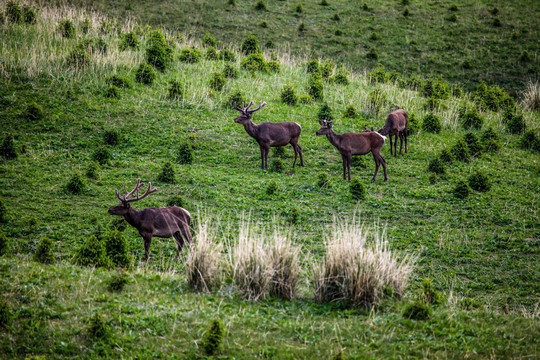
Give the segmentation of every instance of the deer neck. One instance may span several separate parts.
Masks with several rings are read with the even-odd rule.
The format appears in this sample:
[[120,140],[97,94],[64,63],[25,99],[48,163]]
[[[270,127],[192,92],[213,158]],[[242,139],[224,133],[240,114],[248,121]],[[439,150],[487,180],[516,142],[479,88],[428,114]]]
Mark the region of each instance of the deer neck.
[[248,121],[243,124],[243,125],[247,133],[252,137],[256,139],[258,138],[258,125],[257,125],[251,120]]
[[341,140],[341,135],[336,134],[332,129],[331,133],[325,135],[331,144],[337,148],[339,148],[339,147]]
[[128,223],[136,228],[139,228],[140,224],[142,224],[142,216],[141,211],[134,210],[134,209],[130,207],[128,213],[124,215],[124,218]]

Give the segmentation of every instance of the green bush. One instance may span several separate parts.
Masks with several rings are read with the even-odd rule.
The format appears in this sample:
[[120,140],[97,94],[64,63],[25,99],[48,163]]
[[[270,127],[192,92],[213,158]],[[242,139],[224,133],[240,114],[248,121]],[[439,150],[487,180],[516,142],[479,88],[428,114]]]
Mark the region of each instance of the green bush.
[[184,208],[186,204],[185,200],[181,195],[175,194],[177,195],[172,195],[167,201],[167,206],[176,206]]
[[403,317],[407,319],[418,320],[428,320],[430,316],[431,311],[429,306],[419,301],[414,302],[416,303],[407,304],[404,308]]
[[286,104],[289,105],[296,105],[298,100],[293,86],[289,84],[287,84],[282,88],[281,93],[281,101]]
[[66,188],[68,192],[75,195],[80,194],[84,191],[85,185],[83,180],[81,176],[78,172],[75,172],[70,179],[66,185]]
[[114,275],[109,278],[107,282],[107,289],[112,292],[121,292],[124,288],[130,281],[128,274],[124,271],[117,271]]
[[180,53],[179,58],[180,62],[193,63],[197,63],[201,60],[202,56],[202,55],[201,51],[197,48],[194,47],[190,48],[183,48]]
[[15,1],[8,1],[6,5],[6,16],[8,20],[10,23],[19,24],[23,22],[23,13],[21,8],[19,4]]
[[420,128],[420,124],[417,118],[415,113],[410,113],[412,114],[409,114],[407,130],[408,135],[412,135],[417,134]]
[[378,83],[383,83],[388,81],[389,80],[389,76],[386,71],[384,67],[380,66],[378,66],[370,72],[367,75],[371,82],[375,84]]
[[423,119],[422,126],[422,130],[432,133],[438,133],[442,130],[442,126],[439,118],[435,115],[431,113],[430,113]]
[[203,338],[201,343],[201,347],[206,355],[210,356],[215,354],[219,352],[222,346],[223,339],[225,334],[224,325],[219,319],[215,319],[209,328],[206,332]]
[[328,104],[326,103],[322,103],[318,110],[317,117],[318,120],[325,120],[330,121],[334,119],[333,115],[332,114],[332,110]]
[[67,60],[66,60],[69,65],[77,67],[82,67],[87,66],[90,62],[90,53],[87,47],[82,44],[77,45],[68,55]]
[[308,84],[307,91],[310,96],[315,100],[322,100],[324,96],[323,92],[324,88],[321,76],[319,72],[314,72],[316,73],[312,73],[309,79]]
[[269,72],[269,68],[267,63],[264,58],[264,56],[260,53],[252,53],[244,58],[241,62],[241,67],[246,70],[251,71],[258,71]]
[[23,19],[24,23],[32,25],[37,23],[37,15],[35,10],[29,6],[28,5],[24,5],[22,11],[23,9]]
[[92,155],[92,159],[96,161],[101,165],[104,165],[108,163],[112,157],[110,152],[108,148],[105,146],[98,146],[94,151]]
[[104,94],[105,97],[108,98],[115,99],[119,99],[120,97],[120,92],[119,88],[114,85],[110,85],[109,87],[105,89]]
[[306,66],[306,70],[308,73],[312,73],[319,72],[319,61],[316,59],[309,59]]
[[329,79],[334,70],[335,64],[330,62],[323,62],[319,64],[319,71],[323,79]]
[[320,4],[322,6],[329,6],[329,4],[327,0],[322,0]]
[[467,110],[460,112],[460,119],[462,126],[466,129],[474,128],[475,129],[479,129],[482,127],[484,120],[480,115],[476,107],[474,107]]
[[446,15],[445,20],[446,20],[450,22],[457,22],[457,18],[458,19],[456,14],[451,14],[447,16]]
[[206,51],[205,58],[208,60],[217,60],[218,58],[218,54],[215,48],[213,47],[208,47]]
[[433,98],[443,100],[449,98],[450,94],[450,88],[448,84],[444,80],[440,79],[433,79],[429,78],[426,82],[423,88],[422,93],[426,98]]
[[[10,244],[10,240],[4,233],[0,232],[0,257],[10,255],[10,249],[11,245]],[[2,223],[1,219],[0,218],[0,223]]]
[[432,159],[429,164],[428,167],[428,171],[433,173],[440,174],[444,174],[445,172],[445,168],[444,163],[439,157],[435,157],[437,158]]
[[275,73],[279,72],[281,68],[281,64],[277,61],[276,60],[272,60],[267,62],[267,65],[270,71]]
[[332,82],[342,85],[347,85],[349,84],[349,80],[346,74],[339,72],[337,74],[332,77]]
[[4,203],[2,197],[0,197],[0,224],[5,223],[7,220],[7,208]]
[[12,160],[17,158],[17,152],[16,152],[14,143],[13,136],[11,133],[7,133],[4,138],[1,145],[0,146],[0,154],[4,159],[8,160]]
[[150,64],[146,63],[141,63],[136,70],[135,74],[135,78],[136,82],[143,84],[148,84],[146,85],[152,84],[156,77],[156,73],[154,69]]
[[75,26],[71,20],[67,19],[66,20],[62,20],[59,22],[59,26],[58,28],[61,34],[64,38],[67,38],[72,39],[76,37],[76,30]]
[[449,8],[450,11],[458,11],[458,6],[455,4],[451,4]]
[[335,13],[334,16],[333,15],[331,19],[335,21],[339,21],[338,22],[341,20],[339,14],[337,13]]
[[445,163],[451,163],[454,161],[454,157],[451,151],[447,149],[443,149],[439,155],[439,159]]
[[490,127],[487,129],[481,134],[480,139],[482,145],[486,152],[487,151],[497,151],[499,148],[499,142],[500,138],[496,132],[494,131],[492,127]]
[[533,130],[527,130],[529,131],[525,131],[520,139],[520,147],[524,149],[528,149],[536,151],[540,151],[540,136],[537,136],[536,132]]
[[460,180],[455,186],[452,192],[455,197],[461,199],[468,197],[470,191],[469,190],[469,186],[464,181]]
[[254,54],[262,52],[261,51],[257,37],[253,34],[251,34],[243,40],[243,42],[241,46],[241,50],[243,54],[247,55]]
[[283,158],[285,157],[285,147],[281,146],[277,147],[271,147],[273,154],[274,157]]
[[373,47],[371,47],[366,54],[366,58],[370,60],[377,60],[378,58],[378,54],[375,48]]
[[271,196],[277,194],[278,190],[279,192],[279,187],[275,180],[273,180],[269,182],[266,189],[266,194]]
[[107,130],[103,133],[103,137],[104,143],[108,145],[115,146],[119,144],[120,142],[120,135],[118,131],[113,129],[111,130]]
[[223,74],[219,72],[214,72],[211,77],[209,83],[210,88],[214,90],[219,91],[223,90],[223,89],[225,85],[225,78]]
[[88,331],[88,337],[95,339],[106,339],[110,334],[110,330],[109,326],[102,317],[99,313],[95,313],[90,320]]
[[216,39],[207,32],[207,33],[204,34],[202,39],[203,45],[208,46],[206,47],[211,47],[215,48],[217,46],[217,42]]
[[266,11],[267,9],[265,2],[261,0],[258,0],[255,6],[255,9],[259,11]]
[[115,86],[119,88],[132,88],[132,83],[126,78],[117,74],[115,74],[105,79],[107,84]]
[[186,142],[184,142],[179,145],[177,152],[177,155],[176,159],[179,164],[191,164],[193,160],[193,150],[191,145]]
[[306,27],[304,22],[302,22],[304,21],[300,22],[297,28],[298,32],[300,33],[304,33],[306,31]]
[[460,161],[464,162],[468,162],[470,158],[470,151],[466,142],[463,138],[461,138],[451,147],[450,152],[451,152],[454,159]]
[[168,93],[168,98],[172,100],[178,100],[182,99],[184,95],[183,92],[183,85],[177,80],[171,80],[169,84]]
[[405,7],[403,12],[403,16],[407,17],[410,16],[410,12],[408,7]]
[[104,241],[92,234],[76,251],[74,259],[74,262],[79,265],[86,266],[91,266],[109,268],[113,266],[111,261],[107,254],[106,246]]
[[164,35],[161,30],[154,30],[149,34],[148,45],[145,52],[145,59],[147,63],[151,65],[160,72],[164,72],[170,65],[172,60],[172,48],[168,45]]
[[34,255],[34,260],[41,263],[46,264],[53,264],[55,261],[55,257],[53,251],[54,243],[49,237],[43,237],[37,247],[36,253]]
[[224,76],[228,78],[236,78],[239,76],[239,72],[237,68],[233,64],[227,63],[226,63],[224,67],[223,72]]
[[504,115],[503,122],[505,123],[507,131],[512,134],[522,134],[526,130],[526,126],[524,118],[522,114],[518,114],[512,111],[506,111]]
[[123,233],[117,229],[112,229],[105,234],[103,239],[105,243],[105,247],[107,256],[115,267],[130,268],[131,262],[132,257],[129,252],[128,245]]
[[231,94],[227,101],[227,106],[231,108],[236,104],[237,106],[241,106],[246,103],[246,101],[241,91],[237,90],[232,93]]
[[99,172],[99,163],[95,161],[91,161],[88,165],[85,172],[86,177],[92,179],[98,179],[99,177],[98,170]]
[[330,180],[327,174],[328,173],[320,173],[317,178],[317,186],[320,188],[325,188],[329,187],[330,183]]
[[271,170],[272,172],[281,173],[284,171],[284,167],[283,162],[280,158],[277,158],[272,161]]
[[515,100],[503,90],[503,89],[496,85],[488,87],[483,81],[477,87],[471,94],[472,99],[480,106],[484,109],[494,111],[505,110],[509,111],[515,109]]
[[360,200],[365,199],[366,195],[366,191],[364,185],[357,179],[355,178],[351,180],[349,188],[351,195],[354,200]]
[[45,117],[44,112],[42,106],[33,101],[27,105],[27,106],[25,110],[25,117],[30,120],[34,121],[38,121],[43,119]]
[[158,180],[162,182],[167,183],[173,184],[176,183],[174,167],[169,163],[171,162],[168,162],[163,165],[161,173],[158,176]]
[[343,112],[343,117],[348,118],[355,118],[359,115],[358,114],[356,110],[353,105],[349,105],[346,109],[344,113]]
[[477,191],[484,192],[488,191],[490,189],[490,185],[488,177],[482,173],[481,173],[477,171],[476,172],[469,176],[468,179],[468,184],[470,188]]
[[502,20],[501,22],[500,18],[496,17],[492,19],[492,25],[495,27],[501,27],[502,25]]
[[299,95],[298,96],[298,103],[303,104],[309,105],[310,104],[313,102],[313,97],[309,94],[301,94]]
[[439,291],[434,288],[433,284],[431,279],[425,278],[422,282],[422,287],[420,291],[419,297],[425,304],[432,305],[440,305],[445,301],[443,294]]
[[0,300],[0,328],[10,328],[12,324],[14,316],[13,311],[10,305],[4,300]]
[[122,34],[119,46],[120,51],[124,51],[128,49],[133,49],[135,50],[139,48],[140,44],[140,42],[138,37],[135,33],[134,31],[129,31],[129,32]]
[[303,8],[301,3],[298,3],[295,8],[295,12],[299,14],[301,14],[303,12]]
[[230,62],[235,62],[236,60],[236,55],[230,49],[224,48],[226,49],[222,49],[219,54],[219,58],[225,61]]
[[469,150],[469,154],[474,157],[475,156],[479,156],[483,150],[483,149],[482,145],[478,137],[473,133],[470,132],[465,134],[463,138],[466,143]]

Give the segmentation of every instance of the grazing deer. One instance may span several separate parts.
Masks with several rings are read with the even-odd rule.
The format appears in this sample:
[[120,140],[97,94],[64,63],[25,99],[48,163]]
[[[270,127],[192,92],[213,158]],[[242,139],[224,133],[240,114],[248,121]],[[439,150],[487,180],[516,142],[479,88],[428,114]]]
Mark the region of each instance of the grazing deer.
[[[116,189],[116,195],[122,203],[108,210],[109,214],[123,216],[128,223],[137,229],[144,241],[145,253],[145,261],[149,261],[149,254],[151,241],[153,236],[164,238],[174,237],[177,243],[177,250],[175,259],[177,259],[182,248],[185,240],[191,245],[193,241],[190,232],[190,215],[188,211],[180,207],[174,206],[159,208],[150,207],[140,210],[134,210],[130,205],[131,202],[140,200],[152,193],[157,191],[157,189],[151,189],[151,184],[149,181],[147,190],[143,195],[139,196],[139,189],[145,185],[138,179],[137,184],[133,190],[128,192],[124,183],[125,196],[121,196]],[[136,198],[128,199],[136,192],[137,194]]]
[[320,120],[321,127],[316,133],[316,135],[325,135],[331,144],[335,146],[342,155],[343,165],[343,179],[347,180],[346,176],[348,171],[348,180],[351,179],[350,173],[351,159],[352,155],[364,155],[372,152],[376,167],[373,177],[374,182],[380,166],[383,165],[384,175],[384,181],[388,180],[385,160],[381,154],[381,149],[385,141],[385,137],[376,132],[352,133],[336,134],[332,128],[332,121]]
[[390,150],[392,156],[392,151],[393,147],[392,142],[392,135],[395,135],[394,148],[393,156],[397,156],[397,138],[400,137],[400,156],[402,153],[403,142],[405,142],[405,153],[407,153],[407,146],[408,124],[408,114],[404,110],[400,109],[389,114],[383,127],[376,132],[382,135],[389,135],[390,141]]
[[293,147],[295,154],[295,158],[293,164],[293,168],[295,167],[298,155],[300,156],[301,166],[304,166],[302,150],[298,144],[298,140],[301,133],[301,127],[298,123],[292,122],[288,122],[274,123],[266,122],[256,125],[251,119],[253,113],[266,106],[266,102],[260,102],[258,108],[251,110],[248,109],[253,105],[253,101],[246,107],[237,107],[235,103],[233,108],[240,112],[240,116],[234,119],[235,122],[243,125],[247,133],[257,141],[260,147],[261,155],[261,169],[268,169],[267,163],[269,150],[270,147],[280,147],[289,144]]

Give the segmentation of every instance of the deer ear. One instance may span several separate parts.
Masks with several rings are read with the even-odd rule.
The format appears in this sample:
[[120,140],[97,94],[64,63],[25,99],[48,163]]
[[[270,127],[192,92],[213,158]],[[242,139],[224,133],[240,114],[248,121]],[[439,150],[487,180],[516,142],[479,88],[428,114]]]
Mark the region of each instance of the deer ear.
[[327,124],[328,128],[331,128],[332,126],[332,121],[328,121]]

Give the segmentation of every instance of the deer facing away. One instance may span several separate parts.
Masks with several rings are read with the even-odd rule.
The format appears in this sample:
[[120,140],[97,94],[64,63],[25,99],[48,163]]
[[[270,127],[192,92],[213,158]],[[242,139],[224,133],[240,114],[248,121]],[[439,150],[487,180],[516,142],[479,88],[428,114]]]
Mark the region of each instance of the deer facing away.
[[[153,236],[164,238],[174,237],[177,243],[177,250],[175,259],[177,259],[185,241],[191,245],[193,241],[190,232],[190,215],[188,211],[180,207],[174,206],[159,208],[150,207],[140,210],[135,210],[131,207],[130,203],[144,198],[150,194],[157,191],[157,189],[151,189],[151,184],[149,181],[147,190],[143,195],[139,196],[139,189],[145,185],[138,179],[137,184],[133,190],[128,193],[124,184],[125,195],[121,197],[117,190],[115,190],[116,195],[121,202],[118,206],[112,207],[108,210],[108,214],[122,216],[128,223],[137,229],[144,241],[145,253],[145,261],[149,260],[150,245]],[[136,197],[132,199],[129,198],[136,192]]]
[[248,109],[253,105],[253,101],[246,107],[238,107],[234,103],[234,108],[240,112],[240,116],[234,119],[235,122],[243,125],[247,133],[257,141],[260,147],[261,157],[261,169],[267,169],[268,154],[270,147],[280,147],[289,144],[293,147],[295,154],[295,158],[293,164],[293,168],[295,167],[298,155],[300,156],[300,165],[304,166],[302,150],[298,143],[301,132],[301,126],[294,122],[288,122],[274,123],[266,122],[258,124],[253,123],[252,118],[252,114],[257,111],[266,106],[266,102],[260,102],[258,108],[251,110]]
[[[403,142],[405,142],[405,153],[407,153],[407,146],[408,124],[408,114],[404,110],[400,109],[389,114],[383,127],[376,132],[382,135],[389,135],[390,141],[390,147],[391,155],[397,156],[397,139],[399,136],[400,142],[400,155],[402,154]],[[394,145],[392,142],[392,136],[395,135]]]
[[336,134],[332,128],[332,121],[320,120],[321,127],[316,133],[316,135],[325,135],[331,144],[335,146],[342,155],[343,167],[343,177],[346,181],[348,171],[348,180],[350,180],[350,168],[352,155],[364,155],[372,152],[376,167],[373,177],[374,182],[381,164],[383,166],[384,174],[384,180],[387,181],[386,161],[381,154],[381,149],[385,141],[385,137],[376,132],[352,133]]

